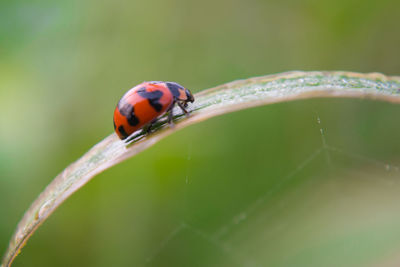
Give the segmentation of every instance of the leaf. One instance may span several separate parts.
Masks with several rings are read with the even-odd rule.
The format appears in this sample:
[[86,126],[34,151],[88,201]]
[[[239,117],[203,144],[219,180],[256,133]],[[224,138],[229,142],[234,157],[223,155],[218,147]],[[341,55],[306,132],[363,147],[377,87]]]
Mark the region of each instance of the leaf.
[[10,242],[2,263],[3,267],[10,266],[12,262],[29,238],[36,230],[52,213],[60,204],[97,174],[108,168],[117,164],[135,155],[151,146],[170,134],[189,125],[200,122],[209,118],[231,112],[252,107],[280,102],[310,98],[323,97],[347,97],[376,99],[396,103],[400,103],[400,77],[388,77],[378,73],[364,74],[345,72],[289,72],[280,74],[252,78],[231,82],[196,94],[194,104],[189,107],[191,115],[187,118],[180,114],[178,109],[175,110],[176,125],[172,129],[166,124],[166,120],[162,119],[155,127],[155,132],[149,135],[144,135],[141,131],[134,133],[128,142],[123,142],[113,133],[100,142],[74,163],[69,166],[52,181],[33,203],[20,222]]

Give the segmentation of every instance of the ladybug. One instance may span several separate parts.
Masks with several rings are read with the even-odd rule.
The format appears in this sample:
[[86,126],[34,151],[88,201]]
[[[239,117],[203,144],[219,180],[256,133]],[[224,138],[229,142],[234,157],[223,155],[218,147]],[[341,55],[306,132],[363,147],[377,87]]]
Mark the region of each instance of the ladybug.
[[150,132],[151,126],[156,122],[159,117],[168,112],[168,122],[172,125],[173,114],[172,110],[176,104],[180,107],[185,114],[189,114],[186,108],[188,102],[194,102],[194,98],[190,91],[177,83],[171,82],[149,81],[151,82],[144,82],[134,87],[124,94],[121,99],[120,99],[114,112],[114,129],[119,138],[123,140],[142,127],[147,126],[147,132]]

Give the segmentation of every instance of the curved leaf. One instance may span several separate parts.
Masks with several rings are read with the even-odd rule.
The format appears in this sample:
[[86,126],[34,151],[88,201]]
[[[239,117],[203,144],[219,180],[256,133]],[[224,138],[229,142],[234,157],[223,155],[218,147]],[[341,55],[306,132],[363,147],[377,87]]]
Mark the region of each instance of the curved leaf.
[[175,110],[177,125],[172,128],[168,127],[164,118],[156,126],[156,131],[149,135],[145,135],[140,131],[136,133],[126,142],[120,141],[114,133],[110,135],[96,145],[74,163],[69,166],[53,180],[33,203],[24,216],[10,242],[9,247],[3,259],[2,266],[9,266],[20,250],[34,232],[62,202],[100,172],[135,155],[156,143],[163,138],[176,131],[187,126],[222,114],[256,106],[279,102],[309,98],[322,97],[352,97],[377,99],[396,103],[400,103],[400,77],[387,77],[379,73],[365,74],[342,72],[290,72],[236,81],[203,91],[195,95],[196,100],[193,105],[189,107],[192,112],[188,119],[179,113],[179,109]]

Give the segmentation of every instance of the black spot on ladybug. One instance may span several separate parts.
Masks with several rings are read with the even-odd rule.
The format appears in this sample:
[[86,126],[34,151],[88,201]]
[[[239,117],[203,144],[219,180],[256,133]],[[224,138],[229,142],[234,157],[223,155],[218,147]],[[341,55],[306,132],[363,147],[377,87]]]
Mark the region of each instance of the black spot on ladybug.
[[134,107],[130,104],[123,101],[120,101],[118,105],[118,108],[121,114],[126,117],[128,122],[131,126],[135,126],[139,124],[139,119],[135,116],[134,111]]
[[124,139],[128,137],[129,136],[125,131],[124,125],[123,127],[122,125],[118,127],[119,134],[120,133],[122,136],[121,140],[122,139]]
[[138,88],[137,93],[142,97],[148,99],[150,105],[158,112],[160,112],[161,111],[163,106],[162,105],[159,101],[163,95],[163,93],[162,92],[158,90],[150,92],[147,92],[145,87],[143,87],[139,89]]
[[179,89],[185,89],[182,86],[176,83],[172,82],[167,82],[166,84],[169,89],[174,97],[177,98],[181,95],[180,94]]

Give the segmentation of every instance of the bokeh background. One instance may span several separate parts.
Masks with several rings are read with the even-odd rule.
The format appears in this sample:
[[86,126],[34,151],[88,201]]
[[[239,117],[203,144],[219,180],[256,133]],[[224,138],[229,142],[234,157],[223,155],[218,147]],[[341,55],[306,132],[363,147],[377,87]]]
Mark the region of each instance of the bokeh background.
[[[400,107],[392,104],[364,100],[334,99],[314,99],[261,107],[222,116],[187,128],[167,138],[141,154],[101,174],[65,202],[34,235],[15,262],[15,266],[379,266],[395,266],[400,260],[400,181],[400,128],[399,123]],[[178,82],[195,92],[237,79],[291,70],[345,70],[363,72],[382,72],[389,75],[400,75],[400,26],[398,18],[400,2],[396,0],[283,1],[267,0],[230,1],[224,0],[87,1],[5,0],[0,2],[0,254],[4,252],[18,221],[33,200],[60,171],[113,131],[112,116],[116,103],[126,90],[145,80],[165,80]]]

